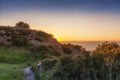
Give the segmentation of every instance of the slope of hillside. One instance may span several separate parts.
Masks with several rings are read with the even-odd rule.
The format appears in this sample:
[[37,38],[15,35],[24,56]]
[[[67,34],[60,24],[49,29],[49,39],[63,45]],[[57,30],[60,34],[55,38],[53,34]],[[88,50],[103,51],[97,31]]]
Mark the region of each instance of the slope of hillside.
[[18,23],[14,26],[0,26],[0,44],[3,45],[8,45],[23,46],[33,46],[38,47],[36,46],[43,45],[52,46],[55,50],[56,51],[61,54],[63,53],[61,45],[54,37],[53,39],[53,36],[43,31],[38,30],[40,31],[30,29],[28,24],[27,24],[23,22],[20,22]]
[[[24,76],[22,70],[24,67],[28,66],[32,67],[36,77],[35,78],[39,77],[39,75],[37,75],[38,71],[38,63],[41,62],[43,67],[45,67],[42,69],[46,71],[51,69],[52,71],[52,68],[59,60],[62,56],[72,56],[72,57],[77,55],[77,56],[87,52],[82,46],[80,46],[69,44],[62,44],[55,39],[52,35],[40,30],[36,30],[30,29],[30,26],[26,23],[22,22],[20,22],[15,25],[16,26],[0,26],[0,80],[16,80],[14,79],[21,80]],[[40,79],[43,80],[47,80],[45,79]],[[50,75],[46,75],[44,76],[48,76]],[[16,73],[18,74],[13,74]],[[50,77],[52,77],[51,75]],[[12,74],[14,75],[11,75]]]

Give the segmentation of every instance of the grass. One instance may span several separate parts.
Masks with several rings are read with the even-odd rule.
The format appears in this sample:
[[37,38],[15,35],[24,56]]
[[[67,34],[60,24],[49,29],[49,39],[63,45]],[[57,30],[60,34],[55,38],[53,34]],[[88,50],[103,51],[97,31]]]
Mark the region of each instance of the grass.
[[0,80],[23,80],[23,74],[22,70],[23,68],[26,64],[26,62],[27,62],[31,59],[31,55],[30,51],[26,50],[25,48],[17,47],[13,47],[1,46],[0,49]]
[[23,80],[22,67],[22,65],[20,64],[12,64],[4,63],[0,63],[0,80]]
[[10,48],[6,47],[0,47],[0,63],[15,63],[13,64],[18,63],[22,63],[28,61],[29,59],[30,61],[31,55],[30,51],[29,51],[25,49],[13,47],[8,47]]

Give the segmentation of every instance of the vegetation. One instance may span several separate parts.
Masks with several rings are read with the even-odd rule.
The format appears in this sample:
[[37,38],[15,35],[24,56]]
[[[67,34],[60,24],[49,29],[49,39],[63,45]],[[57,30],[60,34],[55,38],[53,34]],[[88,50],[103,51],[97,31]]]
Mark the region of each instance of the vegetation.
[[36,34],[36,38],[35,39],[39,41],[45,41],[43,42],[47,41],[48,37],[49,38],[53,36],[49,34],[39,30]]
[[[18,22],[15,26],[15,27],[4,26],[0,26],[0,80],[22,80],[23,78],[23,74],[22,70],[24,66],[25,66],[29,63],[33,63],[30,65],[32,65],[38,61],[40,60],[51,59],[51,58],[60,56],[60,53],[56,51],[53,43],[50,43],[53,45],[50,45],[46,44],[50,38],[51,41],[53,39],[52,35],[49,34],[45,32],[41,31],[31,30],[28,24],[23,22]],[[37,45],[31,44],[37,42],[42,44]],[[45,64],[47,64],[46,61]],[[21,64],[22,62],[22,66]],[[30,43],[31,42],[33,43]]]
[[[120,51],[119,53],[115,53],[117,52],[110,54],[112,53],[108,53],[102,52],[104,53],[97,53],[96,55],[96,49],[95,52],[93,54],[87,53],[87,54],[85,53],[80,55],[75,58],[74,58],[71,56],[63,56],[63,57],[58,59],[57,62],[56,61],[52,67],[52,69],[50,68],[49,70],[45,71],[44,70],[41,74],[40,72],[40,78],[43,80],[52,80],[50,79],[59,80],[119,80],[120,78]],[[100,47],[99,45],[100,49],[102,45],[103,47],[103,44],[106,44],[106,46],[111,45],[113,45],[113,46],[110,47],[115,48],[117,47],[114,45],[112,44],[117,44],[115,43],[102,43]],[[45,65],[48,67],[50,65]],[[50,64],[52,62],[48,63]],[[98,48],[97,49],[98,51]]]
[[37,47],[31,47],[30,49],[33,56],[35,60],[39,60],[37,59],[42,60],[43,60],[47,58],[49,58],[49,59],[54,57],[55,56],[56,57],[61,55],[57,52],[56,51],[53,46],[44,45],[40,45]]
[[31,59],[31,55],[30,51],[27,50],[23,48],[11,47],[0,47],[0,63],[22,63],[27,61]]
[[18,24],[17,22],[15,26],[19,28],[28,29],[30,28],[29,24],[22,22],[18,22]]
[[65,45],[67,44],[63,44],[62,47],[62,48],[64,52],[64,53],[71,54],[72,54],[72,50],[70,49],[69,44]]
[[26,62],[27,62],[31,59],[31,55],[30,51],[29,51],[24,48],[9,46],[0,46],[0,80],[23,80],[23,72],[22,71],[24,66],[26,66]]
[[[55,66],[52,67],[52,69],[48,69],[50,70],[44,72],[40,74],[40,78],[43,80],[52,80],[50,79],[59,80],[119,80],[120,78],[120,61],[117,59],[116,61],[116,57],[117,57],[118,57],[119,54],[120,56],[119,52],[118,54],[114,55],[115,57],[112,56],[108,54],[108,55],[103,54],[99,54],[87,55],[87,56],[83,54],[83,55],[76,57],[78,58],[73,59],[70,57],[65,57],[61,58],[57,61]],[[49,66],[48,64],[47,66]]]
[[79,53],[77,54],[83,53],[87,52],[86,51],[82,46],[69,44],[62,44],[62,48],[64,53],[68,54],[72,54]]
[[[42,31],[38,31],[29,29],[29,25],[28,24],[23,22],[18,22],[20,23],[17,23],[15,28],[5,27],[4,26],[0,27],[0,44],[1,42],[0,49],[0,80],[21,80],[23,79],[23,75],[22,71],[23,67],[27,64],[31,64],[32,70],[34,71],[36,80],[120,80],[120,46],[116,43],[104,42],[106,43],[99,44],[93,52],[89,52],[87,51],[81,46],[69,44],[61,44],[54,39],[51,35]],[[38,72],[38,65],[37,67],[38,62],[42,62],[42,72]],[[62,48],[63,52],[64,53],[59,53],[59,48]]]
[[28,41],[27,40],[26,38],[19,36],[21,37],[17,37],[12,41],[12,45],[20,47],[18,46],[27,46]]
[[0,63],[0,80],[23,80],[22,67],[22,65],[20,64],[16,64],[18,65],[14,64],[10,64]]
[[106,42],[103,43],[98,45],[99,46],[95,48],[97,49],[93,52],[96,53],[104,53],[102,54],[106,53],[104,54],[115,53],[119,53],[120,51],[120,47],[117,43],[113,43],[112,41],[112,43]]

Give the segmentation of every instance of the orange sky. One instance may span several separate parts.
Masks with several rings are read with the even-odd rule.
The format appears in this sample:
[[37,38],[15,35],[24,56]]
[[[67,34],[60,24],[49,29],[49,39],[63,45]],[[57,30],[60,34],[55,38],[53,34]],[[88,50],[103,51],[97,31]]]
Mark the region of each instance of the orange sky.
[[49,33],[52,33],[55,37],[56,38],[60,41],[97,41],[107,41],[116,40],[120,40],[120,36],[119,38],[120,32],[120,14],[106,13],[93,13],[75,12],[71,12],[63,11],[65,12],[53,11],[48,11],[50,12],[44,11],[24,11],[22,12],[11,12],[4,14],[0,14],[0,19],[1,17],[0,24],[1,25],[13,25],[17,22],[19,21],[23,21],[29,24],[30,24],[31,28],[35,29],[39,29],[45,31]]

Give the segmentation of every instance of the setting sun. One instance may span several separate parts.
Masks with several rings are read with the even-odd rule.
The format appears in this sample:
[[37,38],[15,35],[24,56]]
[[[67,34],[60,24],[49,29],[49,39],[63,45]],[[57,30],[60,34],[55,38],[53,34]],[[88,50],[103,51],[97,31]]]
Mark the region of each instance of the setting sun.
[[57,39],[58,41],[62,41],[62,37],[61,36],[57,34],[53,34],[53,37]]

